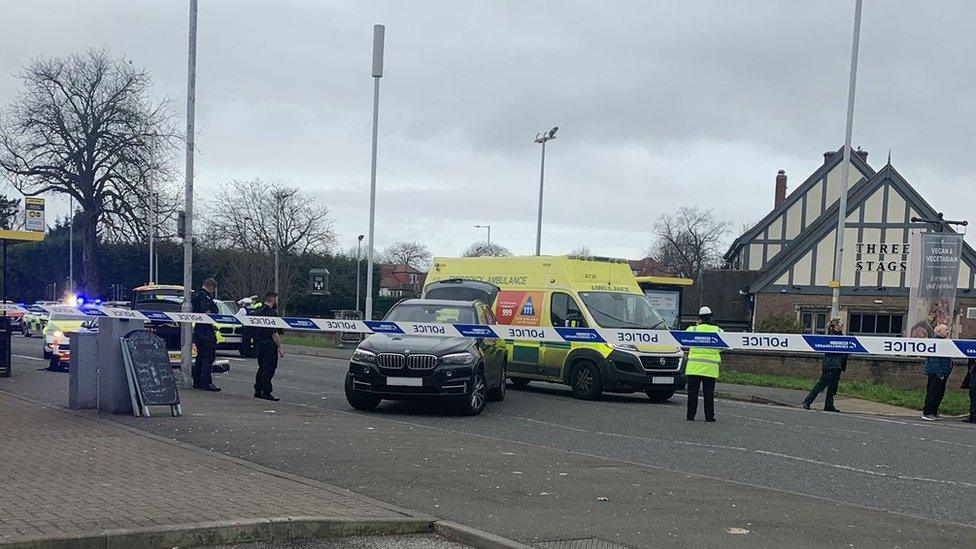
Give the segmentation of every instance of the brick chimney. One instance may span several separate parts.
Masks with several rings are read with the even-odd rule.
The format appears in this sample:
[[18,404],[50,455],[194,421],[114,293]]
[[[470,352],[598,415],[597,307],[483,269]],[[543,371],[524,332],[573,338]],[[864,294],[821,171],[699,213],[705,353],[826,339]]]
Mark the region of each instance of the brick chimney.
[[778,207],[785,201],[787,194],[787,176],[784,170],[779,170],[775,180],[775,191],[774,208]]

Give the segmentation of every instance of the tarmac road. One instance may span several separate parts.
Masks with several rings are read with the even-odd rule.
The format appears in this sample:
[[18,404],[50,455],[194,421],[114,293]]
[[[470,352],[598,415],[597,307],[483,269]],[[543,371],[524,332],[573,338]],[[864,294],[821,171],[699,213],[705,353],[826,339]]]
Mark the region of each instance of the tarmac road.
[[[506,402],[492,403],[480,417],[455,417],[442,407],[412,403],[383,403],[374,413],[353,412],[342,392],[345,361],[291,354],[282,361],[274,382],[281,404],[252,399],[254,361],[232,360],[232,372],[218,376],[225,393],[211,395],[193,391],[184,394],[186,419],[118,417],[125,423],[276,468],[329,482],[390,502],[527,542],[594,537],[633,547],[722,545],[727,546],[971,546],[976,544],[976,430],[960,425],[814,412],[719,400],[717,423],[685,422],[682,396],[665,405],[652,404],[643,396],[613,396],[598,402],[575,401],[564,387],[535,383],[526,390],[510,390]],[[44,364],[21,357],[39,356],[39,341],[14,338],[15,372],[27,371],[16,379],[20,393],[64,405],[66,394],[55,373],[30,371]]]

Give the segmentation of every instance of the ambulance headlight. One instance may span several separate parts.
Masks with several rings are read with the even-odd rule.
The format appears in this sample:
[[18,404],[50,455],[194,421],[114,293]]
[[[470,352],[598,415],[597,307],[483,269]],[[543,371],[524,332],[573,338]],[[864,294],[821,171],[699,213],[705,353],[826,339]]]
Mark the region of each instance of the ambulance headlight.
[[362,349],[357,348],[352,357],[352,361],[356,362],[372,364],[375,363],[376,354],[370,351]]
[[638,348],[632,344],[613,344],[611,345],[614,349],[619,350],[633,352],[638,352]]

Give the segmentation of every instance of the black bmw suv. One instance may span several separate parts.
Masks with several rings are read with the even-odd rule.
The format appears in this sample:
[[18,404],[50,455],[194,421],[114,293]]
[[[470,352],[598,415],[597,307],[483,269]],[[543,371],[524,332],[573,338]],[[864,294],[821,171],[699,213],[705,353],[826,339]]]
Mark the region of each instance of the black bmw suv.
[[[362,341],[353,355],[345,382],[345,394],[350,405],[359,410],[372,410],[383,400],[418,400],[441,399],[452,401],[462,414],[480,415],[488,400],[501,401],[505,396],[506,347],[503,340],[494,338],[449,337],[435,327],[429,331],[421,331],[416,334],[375,334]],[[421,299],[408,299],[400,302],[391,309],[384,321],[411,323],[495,324],[491,309],[482,301],[456,301]]]

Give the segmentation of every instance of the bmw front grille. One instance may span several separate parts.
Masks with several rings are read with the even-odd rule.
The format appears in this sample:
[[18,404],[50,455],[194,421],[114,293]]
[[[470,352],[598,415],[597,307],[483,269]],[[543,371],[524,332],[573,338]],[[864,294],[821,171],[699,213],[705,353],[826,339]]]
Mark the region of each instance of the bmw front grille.
[[412,355],[406,355],[395,353],[381,353],[377,355],[376,362],[379,367],[384,370],[402,370],[405,368],[414,371],[428,371],[432,370],[436,367],[438,359],[436,356],[424,354]]

